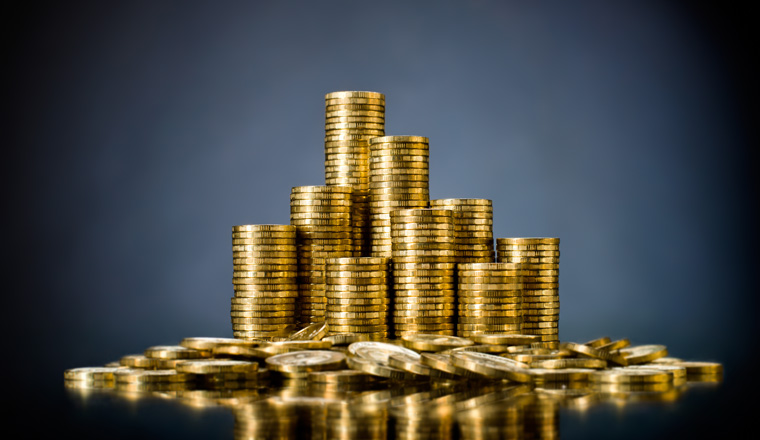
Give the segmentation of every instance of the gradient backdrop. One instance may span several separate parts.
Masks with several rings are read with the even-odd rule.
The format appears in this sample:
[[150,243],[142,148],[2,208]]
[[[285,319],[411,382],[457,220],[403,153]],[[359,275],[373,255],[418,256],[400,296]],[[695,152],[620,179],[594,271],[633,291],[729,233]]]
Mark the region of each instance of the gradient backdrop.
[[723,9],[661,1],[499,2],[495,1],[379,2],[321,1],[289,2],[75,1],[71,2],[12,2],[3,6],[7,118],[4,265],[7,276],[5,333],[10,343],[4,365],[22,403],[13,410],[51,422],[26,425],[95,436],[212,437],[214,423],[228,424],[232,417],[218,411],[166,427],[145,414],[87,412],[63,392],[62,372],[65,368],[98,365],[157,344],[173,344],[187,336],[230,336],[231,225],[251,223],[288,223],[290,187],[323,183],[324,93],[339,90],[372,90],[387,94],[386,133],[429,136],[431,148],[431,198],[478,197],[493,199],[496,237],[561,236],[561,339],[581,342],[601,335],[667,345],[674,356],[724,362],[727,377],[723,387],[668,416],[661,411],[637,418],[599,417],[599,425],[566,423],[565,437],[666,435],[740,428],[748,410],[731,400],[742,393],[757,332],[755,152],[750,150],[750,124],[757,87],[748,62],[757,58],[752,17],[745,8]]

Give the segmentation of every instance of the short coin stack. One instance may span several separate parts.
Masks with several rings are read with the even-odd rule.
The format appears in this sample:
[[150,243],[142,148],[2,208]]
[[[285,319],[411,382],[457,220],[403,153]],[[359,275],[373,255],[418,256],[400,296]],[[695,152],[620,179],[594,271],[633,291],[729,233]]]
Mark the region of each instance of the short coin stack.
[[492,201],[487,199],[454,198],[456,199],[442,199],[430,200],[430,208],[452,209],[461,213],[461,217],[455,218],[459,223],[456,234],[457,238],[456,248],[458,255],[458,263],[489,263],[495,260],[493,232],[493,214]]
[[282,336],[293,329],[295,322],[295,303],[298,296],[297,275],[296,227],[289,225],[241,225],[232,227],[233,277],[234,295],[231,300],[231,314],[233,333],[236,338],[249,339],[261,339]]
[[448,335],[454,335],[455,296],[456,288],[454,278],[456,261],[454,212],[450,210],[434,209],[402,209],[390,213],[392,244],[393,280],[395,293],[393,319],[395,335],[399,337],[417,333]]
[[325,301],[324,294],[324,264],[326,258],[351,256],[353,251],[351,235],[351,188],[346,186],[301,186],[292,188],[290,206],[291,224],[296,227],[296,238],[298,261],[298,278],[299,294],[297,318],[297,325],[304,325],[324,320]]
[[457,265],[458,271],[458,312],[457,335],[461,337],[471,337],[482,333],[517,334],[522,334],[522,294],[521,265],[509,263],[466,263]]
[[498,262],[517,263],[522,265],[523,281],[523,333],[540,336],[542,342],[536,345],[546,348],[555,349],[559,346],[558,327],[560,305],[559,298],[559,238],[498,238],[496,241]]
[[370,339],[386,339],[389,335],[389,311],[390,307],[389,274],[389,258],[355,257],[353,258],[333,258],[326,261],[325,281],[326,308],[325,317],[329,334],[352,333],[367,334]]
[[392,252],[390,213],[395,210],[411,208],[427,208],[429,199],[429,141],[427,137],[413,136],[386,136],[370,139],[370,245],[371,255],[377,257],[390,257]]
[[385,112],[385,97],[382,93],[357,91],[332,92],[325,96],[325,176],[327,185],[347,185],[353,188],[352,201],[352,234],[354,249],[353,256],[362,256],[364,252],[365,238],[368,234],[369,222],[369,138],[384,136]]

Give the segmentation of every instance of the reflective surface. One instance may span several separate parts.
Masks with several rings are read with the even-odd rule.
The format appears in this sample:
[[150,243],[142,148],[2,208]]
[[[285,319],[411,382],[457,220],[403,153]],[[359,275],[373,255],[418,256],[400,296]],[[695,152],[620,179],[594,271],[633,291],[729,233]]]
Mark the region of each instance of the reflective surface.
[[[684,407],[684,402],[696,402],[721,388],[722,376],[691,378],[683,383],[646,387],[601,386],[579,383],[536,387],[498,381],[443,381],[413,384],[386,382],[349,386],[319,384],[303,380],[287,381],[263,378],[256,383],[234,383],[213,387],[184,384],[157,385],[139,390],[113,383],[88,384],[69,381],[65,382],[68,399],[81,415],[103,413],[131,420],[133,428],[141,423],[150,423],[159,430],[177,428],[176,434],[183,430],[175,425],[188,416],[220,438],[252,439],[259,438],[304,438],[321,439],[344,438],[379,439],[393,438],[448,439],[555,438],[572,434],[575,429],[584,429],[584,422],[596,418],[595,424],[618,437],[615,426],[633,428],[628,419],[644,412],[657,419]],[[220,417],[220,411],[233,417]],[[118,434],[115,429],[106,435]]]

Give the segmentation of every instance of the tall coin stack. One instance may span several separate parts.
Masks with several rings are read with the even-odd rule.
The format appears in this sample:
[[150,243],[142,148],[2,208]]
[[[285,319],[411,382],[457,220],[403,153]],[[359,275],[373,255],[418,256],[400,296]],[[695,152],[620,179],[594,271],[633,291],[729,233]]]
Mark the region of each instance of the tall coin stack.
[[394,330],[397,337],[418,333],[454,335],[455,296],[456,288],[454,280],[456,261],[454,212],[450,210],[432,209],[404,209],[390,212],[392,245],[393,283],[395,292],[393,318]]
[[298,296],[297,273],[296,227],[289,225],[241,225],[232,227],[233,279],[234,295],[231,299],[231,317],[234,337],[244,339],[263,339],[284,336],[295,327],[295,304]]
[[558,326],[560,305],[559,298],[559,238],[498,238],[496,242],[497,252],[497,260],[501,262],[521,264],[523,276],[523,334],[539,335],[542,341],[538,345],[545,348],[556,349],[559,345]]
[[389,287],[389,258],[355,257],[353,258],[333,258],[326,261],[325,277],[326,283],[325,291],[326,303],[325,319],[330,334],[345,333],[357,333],[368,334],[370,339],[386,339],[389,335],[389,310],[391,306]]
[[522,290],[521,265],[510,263],[461,263],[457,265],[458,271],[458,294],[457,298],[458,308],[457,336],[468,337],[483,333],[521,334],[523,321],[522,314]]
[[352,236],[354,248],[353,256],[358,257],[370,253],[366,241],[369,234],[369,138],[384,136],[385,114],[385,97],[382,93],[357,91],[331,92],[325,96],[325,176],[327,185],[345,185],[353,188],[352,201]]
[[458,255],[458,263],[487,263],[495,261],[493,230],[493,214],[492,201],[487,199],[454,198],[456,199],[442,199],[430,200],[430,208],[452,209],[461,213],[461,217],[454,218],[460,223],[457,229],[457,240],[456,247]]
[[304,325],[324,320],[325,302],[324,266],[326,258],[351,256],[353,252],[351,233],[351,188],[346,186],[301,186],[292,188],[290,202],[291,222],[296,228],[296,240],[298,260],[298,281],[299,295],[297,317],[297,325]]
[[393,210],[416,208],[427,208],[429,201],[429,141],[427,137],[413,136],[385,136],[370,139],[370,245],[371,255],[377,257],[390,257],[392,253],[391,226],[390,215]]

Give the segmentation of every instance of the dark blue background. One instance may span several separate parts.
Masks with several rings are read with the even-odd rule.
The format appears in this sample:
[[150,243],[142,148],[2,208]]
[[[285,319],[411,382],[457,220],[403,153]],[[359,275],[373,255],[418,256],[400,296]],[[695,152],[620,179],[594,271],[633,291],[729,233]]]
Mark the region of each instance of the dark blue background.
[[[63,394],[61,375],[64,368],[101,364],[156,344],[174,344],[185,336],[230,335],[230,226],[248,223],[288,223],[288,194],[293,185],[323,184],[324,93],[339,90],[373,90],[387,94],[386,133],[421,135],[431,138],[431,197],[480,197],[494,200],[495,236],[556,236],[561,238],[561,339],[581,341],[604,335],[667,345],[674,356],[724,362],[727,380],[711,404],[695,405],[680,418],[647,417],[616,434],[633,436],[685,432],[684,420],[716,417],[698,430],[739,429],[747,411],[731,400],[742,393],[757,329],[755,148],[750,130],[756,122],[756,79],[748,64],[757,58],[755,18],[743,5],[722,9],[700,4],[656,1],[504,2],[360,2],[338,1],[286,2],[11,2],[4,7],[6,95],[5,221],[6,317],[3,324],[10,341],[8,369],[22,393],[63,428],[91,434],[112,425],[82,424],[81,415]],[[159,436],[161,425],[126,420],[119,433]],[[600,434],[585,427],[567,435]],[[203,436],[203,429],[187,429],[190,435]]]

